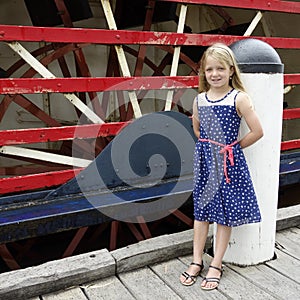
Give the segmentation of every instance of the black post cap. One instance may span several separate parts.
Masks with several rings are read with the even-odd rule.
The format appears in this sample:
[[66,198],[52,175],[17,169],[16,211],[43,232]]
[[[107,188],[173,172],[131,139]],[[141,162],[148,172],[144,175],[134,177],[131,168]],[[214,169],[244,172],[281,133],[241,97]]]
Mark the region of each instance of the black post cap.
[[283,73],[283,69],[284,67],[278,54],[274,48],[267,43],[257,39],[252,38],[248,38],[235,42],[229,46],[234,54],[241,72],[244,73]]

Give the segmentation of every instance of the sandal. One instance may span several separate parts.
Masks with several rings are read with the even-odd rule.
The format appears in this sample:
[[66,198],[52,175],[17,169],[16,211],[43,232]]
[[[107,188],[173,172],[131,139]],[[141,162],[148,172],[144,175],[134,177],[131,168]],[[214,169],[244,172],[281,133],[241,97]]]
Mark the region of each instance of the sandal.
[[[190,274],[186,272],[183,272],[181,275],[186,278],[185,279],[182,283],[181,281],[181,283],[186,286],[190,286],[194,284],[196,282],[197,278],[200,274],[202,271],[204,267],[203,264],[200,264],[192,262],[190,265],[195,265],[201,268],[200,269],[200,270],[193,275]],[[189,279],[192,280],[189,282],[185,282]]]
[[212,290],[218,288],[220,281],[221,278],[223,274],[223,270],[224,269],[220,268],[210,265],[209,268],[213,268],[219,271],[220,271],[220,276],[219,278],[215,277],[205,277],[202,282],[206,281],[205,282],[207,283],[210,282],[218,283],[213,287],[211,287],[207,288],[205,283],[205,286],[201,286],[201,288],[204,290],[208,290],[206,291]]

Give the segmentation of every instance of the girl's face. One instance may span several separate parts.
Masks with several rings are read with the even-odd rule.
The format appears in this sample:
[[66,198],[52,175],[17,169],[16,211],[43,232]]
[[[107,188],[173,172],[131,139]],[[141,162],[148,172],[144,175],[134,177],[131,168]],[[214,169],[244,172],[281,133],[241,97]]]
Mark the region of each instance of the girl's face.
[[206,63],[204,71],[205,71],[205,76],[207,81],[211,88],[217,88],[228,87],[229,85],[229,80],[233,73],[232,68],[225,64],[223,64],[219,61],[215,59],[211,56],[206,57]]

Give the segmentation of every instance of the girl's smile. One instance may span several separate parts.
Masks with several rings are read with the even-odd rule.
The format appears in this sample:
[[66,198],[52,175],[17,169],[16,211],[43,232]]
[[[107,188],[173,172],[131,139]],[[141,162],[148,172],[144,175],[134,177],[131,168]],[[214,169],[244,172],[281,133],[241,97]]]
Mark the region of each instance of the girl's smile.
[[205,74],[206,79],[211,88],[222,88],[220,87],[228,88],[230,76],[232,75],[232,70],[227,66],[222,64],[217,60],[210,56],[208,56],[206,61]]

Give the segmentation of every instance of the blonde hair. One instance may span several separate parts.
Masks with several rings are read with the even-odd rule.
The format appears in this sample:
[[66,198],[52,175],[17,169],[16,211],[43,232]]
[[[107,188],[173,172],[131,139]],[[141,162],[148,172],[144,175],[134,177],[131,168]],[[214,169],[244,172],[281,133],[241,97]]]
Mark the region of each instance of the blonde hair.
[[209,47],[204,53],[201,59],[199,71],[199,92],[206,92],[209,90],[210,86],[207,81],[205,75],[205,68],[207,57],[209,56],[217,60],[224,65],[227,65],[228,67],[232,67],[234,71],[231,77],[229,84],[234,88],[241,91],[245,92],[245,88],[242,82],[239,69],[236,60],[232,51],[229,47],[224,44],[220,43],[216,43]]

